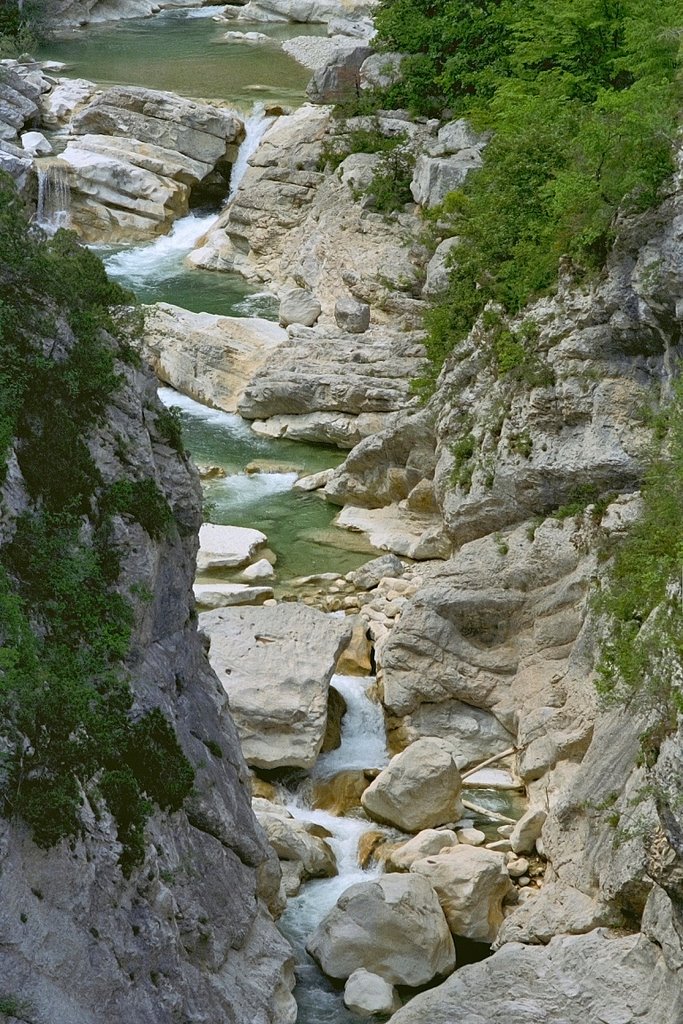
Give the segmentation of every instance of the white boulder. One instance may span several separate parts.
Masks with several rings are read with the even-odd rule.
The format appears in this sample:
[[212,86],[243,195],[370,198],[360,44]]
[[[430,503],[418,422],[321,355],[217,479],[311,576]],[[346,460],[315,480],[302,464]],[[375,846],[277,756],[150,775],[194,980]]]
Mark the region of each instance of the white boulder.
[[199,534],[200,547],[197,558],[197,567],[199,571],[221,568],[237,568],[245,565],[253,560],[254,552],[268,541],[264,533],[254,529],[206,523],[201,526]]
[[401,1001],[394,987],[383,978],[364,969],[360,968],[353,973],[346,982],[344,993],[344,1003],[351,1012],[363,1017],[379,1015],[388,1016],[400,1008]]

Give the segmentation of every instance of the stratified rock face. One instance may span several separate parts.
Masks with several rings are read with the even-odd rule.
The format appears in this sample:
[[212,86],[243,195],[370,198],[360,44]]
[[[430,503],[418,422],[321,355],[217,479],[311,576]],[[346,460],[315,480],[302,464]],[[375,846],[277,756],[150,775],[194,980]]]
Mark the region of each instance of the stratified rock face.
[[166,303],[158,303],[148,308],[141,351],[159,379],[198,401],[228,412],[236,412],[245,390],[255,375],[273,356],[274,351],[287,340],[287,332],[270,321],[258,318],[225,317],[206,313],[194,313]]
[[26,186],[32,161],[31,155],[21,146],[20,135],[25,128],[39,127],[40,121],[38,102],[41,88],[9,67],[0,65],[0,169],[12,177],[21,190]]
[[302,604],[284,603],[270,608],[227,608],[200,615],[200,627],[210,638],[210,662],[227,692],[247,763],[255,767],[268,769],[287,767],[312,768],[325,737],[329,684],[339,655],[351,637],[352,619],[333,618]]
[[[402,214],[394,221],[363,207],[336,173],[325,173],[323,147],[338,132],[329,107],[317,107],[306,104],[290,115],[278,118],[265,134],[230,204],[189,260],[208,269],[235,270],[253,282],[270,284],[280,293],[293,286],[309,289],[320,301],[324,318],[332,319],[336,300],[350,292],[356,300],[371,304],[374,323],[405,314],[417,323],[411,289],[417,286],[422,249],[415,240],[419,225],[414,214]],[[407,122],[386,118],[386,132],[427,132],[427,128],[413,126]],[[367,118],[350,120],[348,128],[372,126]],[[388,302],[388,292],[402,292]]]
[[59,160],[68,167],[71,190],[71,225],[88,242],[141,239],[166,232],[175,218],[188,212],[190,190],[216,169],[228,180],[229,168],[244,133],[243,123],[231,112],[166,93],[143,88],[118,86],[101,92],[75,115],[70,126],[76,138],[69,142]]
[[376,4],[376,0],[251,0],[246,5],[238,6],[233,16],[245,21],[285,21],[305,23],[326,23],[336,18],[348,18],[354,20],[359,20],[372,11]]
[[396,755],[363,794],[362,803],[368,815],[378,821],[392,825],[406,832],[414,832],[459,820],[462,809],[459,799],[461,786],[460,774],[455,763],[452,747],[443,740],[427,738],[417,741],[400,754]]
[[564,1024],[586,1024],[599,1021],[622,1022],[641,1021],[645,1024],[678,1024],[683,1015],[683,998],[679,980],[667,971],[661,949],[638,935],[620,936],[599,930],[583,936],[558,936],[546,947],[509,944],[486,961],[460,969],[440,986],[418,996],[391,1018],[393,1024],[452,1024],[456,1020],[474,1024]]
[[404,407],[414,403],[409,391],[410,379],[424,367],[424,350],[420,339],[414,332],[397,339],[380,328],[363,334],[362,338],[333,328],[320,327],[313,329],[298,326],[289,328],[287,342],[281,343],[255,374],[243,393],[237,409],[244,418],[257,421],[256,430],[276,436],[325,441],[347,447],[395,420]]
[[371,882],[362,882],[347,889],[318,927],[307,944],[308,951],[320,964],[325,973],[334,978],[347,978],[360,967],[380,976],[390,983],[417,987],[451,972],[456,964],[453,942],[437,898],[429,883],[418,875],[390,874]]
[[[122,562],[122,587],[134,597],[135,631],[127,668],[138,713],[157,707],[168,718],[196,772],[194,791],[182,810],[170,815],[154,813],[146,832],[145,863],[125,879],[118,860],[121,851],[114,820],[101,806],[98,811],[85,799],[82,809],[83,835],[45,851],[37,848],[22,822],[0,819],[0,992],[30,1006],[32,1019],[58,1024],[121,1024],[122,1020],[168,1024],[180,1020],[229,1020],[239,1024],[291,1024],[295,1016],[288,946],[277,933],[262,900],[276,901],[278,867],[250,808],[247,770],[222,688],[210,668],[193,621],[191,592],[200,517],[200,489],[190,462],[168,446],[157,426],[160,409],[151,375],[121,363],[116,368],[124,380],[88,444],[106,485],[134,474],[157,481],[181,528],[154,542],[138,523],[116,517],[113,538]],[[16,460],[12,459],[0,498],[3,543],[11,535],[13,519],[28,507]]]

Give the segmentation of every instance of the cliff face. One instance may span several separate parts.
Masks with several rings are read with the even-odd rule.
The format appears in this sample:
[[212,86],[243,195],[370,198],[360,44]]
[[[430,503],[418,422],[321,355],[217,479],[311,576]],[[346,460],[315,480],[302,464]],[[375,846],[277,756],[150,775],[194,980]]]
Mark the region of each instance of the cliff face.
[[[160,426],[161,410],[150,373],[118,360],[120,382],[102,419],[85,439],[105,487],[125,478],[152,480],[170,505],[175,523],[165,536],[155,539],[127,514],[113,516],[110,543],[121,561],[118,588],[134,604],[133,639],[123,668],[133,691],[132,719],[159,708],[175,729],[181,748],[195,769],[194,789],[180,811],[152,814],[145,831],[145,861],[124,877],[116,823],[104,805],[83,792],[80,835],[48,849],[38,848],[20,818],[0,820],[0,994],[20,1019],[40,1024],[87,1024],[141,1020],[163,1024],[223,1020],[241,1024],[277,1024],[295,1019],[289,947],[277,933],[265,903],[277,908],[279,866],[251,812],[245,765],[223,691],[208,664],[194,614],[191,593],[200,516],[200,491],[197,476],[187,457],[170,446]],[[16,531],[17,518],[35,507],[13,451],[0,495],[0,539],[5,546]],[[75,339],[59,317],[56,338],[44,345],[47,359],[62,360]],[[89,538],[89,524],[83,521],[82,537]]]

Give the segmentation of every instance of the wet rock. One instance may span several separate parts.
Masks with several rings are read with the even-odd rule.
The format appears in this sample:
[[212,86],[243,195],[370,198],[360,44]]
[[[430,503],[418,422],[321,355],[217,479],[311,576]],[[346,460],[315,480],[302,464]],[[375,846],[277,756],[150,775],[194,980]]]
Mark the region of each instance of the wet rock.
[[313,786],[313,806],[317,809],[322,809],[339,816],[347,814],[351,809],[360,807],[362,794],[372,780],[371,776],[363,770],[348,769],[340,772],[328,779],[316,780]]
[[308,823],[287,816],[274,813],[265,813],[255,810],[257,819],[264,830],[271,845],[280,859],[301,864],[303,879],[310,878],[334,877],[337,872],[336,860],[333,852],[325,839],[312,834]]
[[359,619],[354,625],[352,635],[348,646],[341,654],[337,667],[337,672],[342,675],[365,676],[370,674],[372,670],[372,647],[368,638],[365,624]]
[[380,1015],[385,1016],[395,1012],[401,1005],[401,1001],[394,987],[383,978],[360,967],[347,980],[344,991],[344,1004],[351,1012],[363,1017]]
[[373,881],[356,884],[346,890],[312,935],[306,948],[330,977],[344,979],[360,968],[378,974],[392,984],[418,987],[451,972],[456,964],[452,938],[436,895],[427,880],[418,875],[390,874]]
[[459,820],[462,809],[459,798],[461,787],[460,774],[456,765],[452,749],[448,743],[441,740],[425,738],[417,741],[401,753],[395,756],[362,796],[362,804],[369,816],[378,821],[393,825],[403,831],[416,833],[424,829]]
[[327,724],[321,752],[323,753],[337,749],[340,745],[344,717],[347,710],[346,702],[343,696],[335,687],[331,685],[328,692]]
[[490,943],[494,940],[503,922],[503,902],[512,890],[504,856],[486,849],[458,844],[447,852],[415,861],[409,871],[425,876],[436,892],[452,933],[476,941]]

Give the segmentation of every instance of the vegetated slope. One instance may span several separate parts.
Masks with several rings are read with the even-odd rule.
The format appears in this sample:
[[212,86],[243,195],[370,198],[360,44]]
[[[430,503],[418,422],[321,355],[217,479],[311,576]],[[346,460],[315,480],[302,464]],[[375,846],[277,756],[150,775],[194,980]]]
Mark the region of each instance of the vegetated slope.
[[289,955],[261,903],[277,890],[277,869],[249,810],[245,768],[221,688],[209,668],[196,629],[191,593],[201,505],[196,475],[183,451],[177,421],[159,405],[152,376],[143,370],[126,339],[141,326],[127,293],[107,280],[101,262],[62,231],[50,240],[32,235],[11,183],[0,182],[0,721],[3,749],[0,783],[0,1008],[33,1022],[216,1019],[268,1022],[291,1010],[283,967]]

